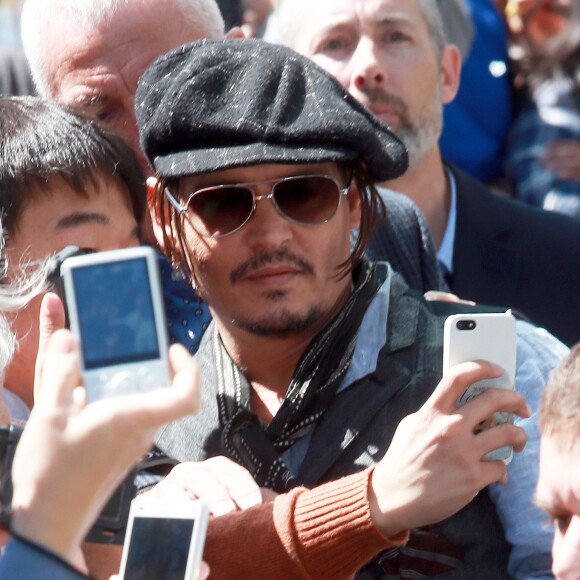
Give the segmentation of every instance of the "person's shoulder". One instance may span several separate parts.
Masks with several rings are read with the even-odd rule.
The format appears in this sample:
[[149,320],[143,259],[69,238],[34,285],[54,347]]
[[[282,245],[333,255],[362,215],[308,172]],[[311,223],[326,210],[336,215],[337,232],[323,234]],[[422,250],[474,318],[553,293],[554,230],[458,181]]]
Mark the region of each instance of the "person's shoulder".
[[536,368],[543,376],[554,367],[569,353],[569,348],[549,332],[543,328],[534,325],[522,320],[517,320],[517,353],[518,367],[526,366]]
[[388,211],[392,210],[397,212],[417,215],[421,213],[420,209],[413,200],[406,195],[384,187],[377,187],[377,190]]
[[[491,214],[496,215],[498,220],[509,220],[510,229],[514,233],[524,231],[528,237],[541,232],[549,237],[552,243],[560,246],[569,244],[571,239],[580,242],[580,223],[569,216],[529,206],[523,202],[495,192],[488,186],[457,169],[453,167],[453,173],[458,184],[458,195],[462,202],[457,204],[471,206],[480,210],[484,208]],[[530,237],[530,242],[534,239]]]

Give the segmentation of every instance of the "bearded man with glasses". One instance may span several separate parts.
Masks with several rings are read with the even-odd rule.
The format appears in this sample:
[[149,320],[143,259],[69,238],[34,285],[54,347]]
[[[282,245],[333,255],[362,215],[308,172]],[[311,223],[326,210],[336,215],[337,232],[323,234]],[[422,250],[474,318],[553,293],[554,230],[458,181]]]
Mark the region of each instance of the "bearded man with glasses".
[[[472,311],[466,304],[428,302],[385,263],[372,264],[364,259],[364,250],[383,207],[373,183],[398,177],[407,167],[406,149],[387,127],[317,65],[287,48],[251,40],[201,41],[180,47],[157,60],[140,79],[135,99],[141,146],[157,175],[148,181],[152,214],[175,266],[183,266],[212,311],[213,319],[197,354],[203,383],[201,413],[166,426],[155,441],[161,450],[180,461],[197,461],[223,454],[247,468],[259,485],[281,493],[301,484],[311,486],[359,471],[378,462],[389,446],[397,425],[429,398],[442,376],[442,327],[448,313]],[[462,511],[434,527],[411,532],[410,547],[387,551],[363,569],[360,578],[398,576],[414,557],[413,569],[449,574],[449,578],[506,578],[509,549],[501,522],[506,502],[515,496],[532,501],[533,485],[522,486],[537,461],[537,443],[511,463],[524,473],[503,486],[488,486]],[[567,351],[555,338],[522,322],[519,327],[517,389],[535,403],[548,373]],[[469,448],[507,431],[497,427],[482,433],[469,430]],[[351,251],[350,231],[358,227],[358,238]],[[401,473],[401,494],[408,488],[407,474]],[[458,417],[463,413],[453,403],[447,412]]]

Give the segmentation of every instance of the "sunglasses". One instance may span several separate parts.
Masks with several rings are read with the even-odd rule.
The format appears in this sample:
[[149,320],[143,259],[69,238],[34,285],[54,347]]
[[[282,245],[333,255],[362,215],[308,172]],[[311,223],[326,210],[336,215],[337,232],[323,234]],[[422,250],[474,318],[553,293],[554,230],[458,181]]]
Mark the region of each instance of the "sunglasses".
[[[181,214],[189,213],[191,223],[196,232],[205,237],[215,238],[230,235],[244,226],[252,217],[259,201],[270,199],[279,214],[290,221],[302,225],[320,225],[332,219],[339,207],[341,198],[348,193],[352,178],[352,173],[347,184],[343,188],[332,176],[322,175],[295,176],[279,179],[228,185],[220,185],[201,189],[192,193],[185,203],[181,203],[166,188],[165,195],[173,207]],[[272,184],[270,193],[257,196],[254,190],[255,185]]]

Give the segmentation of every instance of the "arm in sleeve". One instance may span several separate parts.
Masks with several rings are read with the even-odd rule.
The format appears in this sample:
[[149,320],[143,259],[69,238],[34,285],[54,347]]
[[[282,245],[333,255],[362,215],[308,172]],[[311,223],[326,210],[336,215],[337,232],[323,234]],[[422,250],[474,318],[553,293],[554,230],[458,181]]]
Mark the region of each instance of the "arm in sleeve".
[[338,579],[351,578],[358,569],[383,549],[404,543],[408,537],[406,531],[390,539],[385,539],[371,521],[368,497],[369,480],[372,472],[371,468],[364,471],[312,489],[298,488],[278,497],[274,502],[211,520],[209,528],[204,558],[210,565],[212,576],[218,578],[244,577],[288,580],[327,577]]
[[0,578],[7,580],[16,580],[24,578],[28,580],[43,580],[47,578],[54,580],[85,580],[89,578],[78,571],[56,554],[40,546],[19,538],[13,538],[6,545],[0,558]]

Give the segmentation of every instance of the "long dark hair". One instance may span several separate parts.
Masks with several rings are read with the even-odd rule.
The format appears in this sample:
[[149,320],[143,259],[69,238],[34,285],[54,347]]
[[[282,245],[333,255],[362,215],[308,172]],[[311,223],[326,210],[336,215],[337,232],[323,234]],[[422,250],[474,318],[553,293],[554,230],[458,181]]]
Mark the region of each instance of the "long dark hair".
[[[361,263],[373,231],[378,220],[386,217],[386,207],[374,184],[363,162],[359,161],[351,165],[342,167],[344,176],[352,176],[352,184],[358,188],[361,202],[361,219],[357,238],[349,258],[338,266],[337,277],[347,276]],[[195,270],[190,251],[186,241],[183,228],[184,216],[178,213],[176,209],[169,204],[164,192],[167,187],[172,193],[178,191],[179,178],[166,179],[158,175],[158,181],[150,201],[156,209],[156,214],[163,233],[163,246],[174,267],[182,269],[195,283]]]

